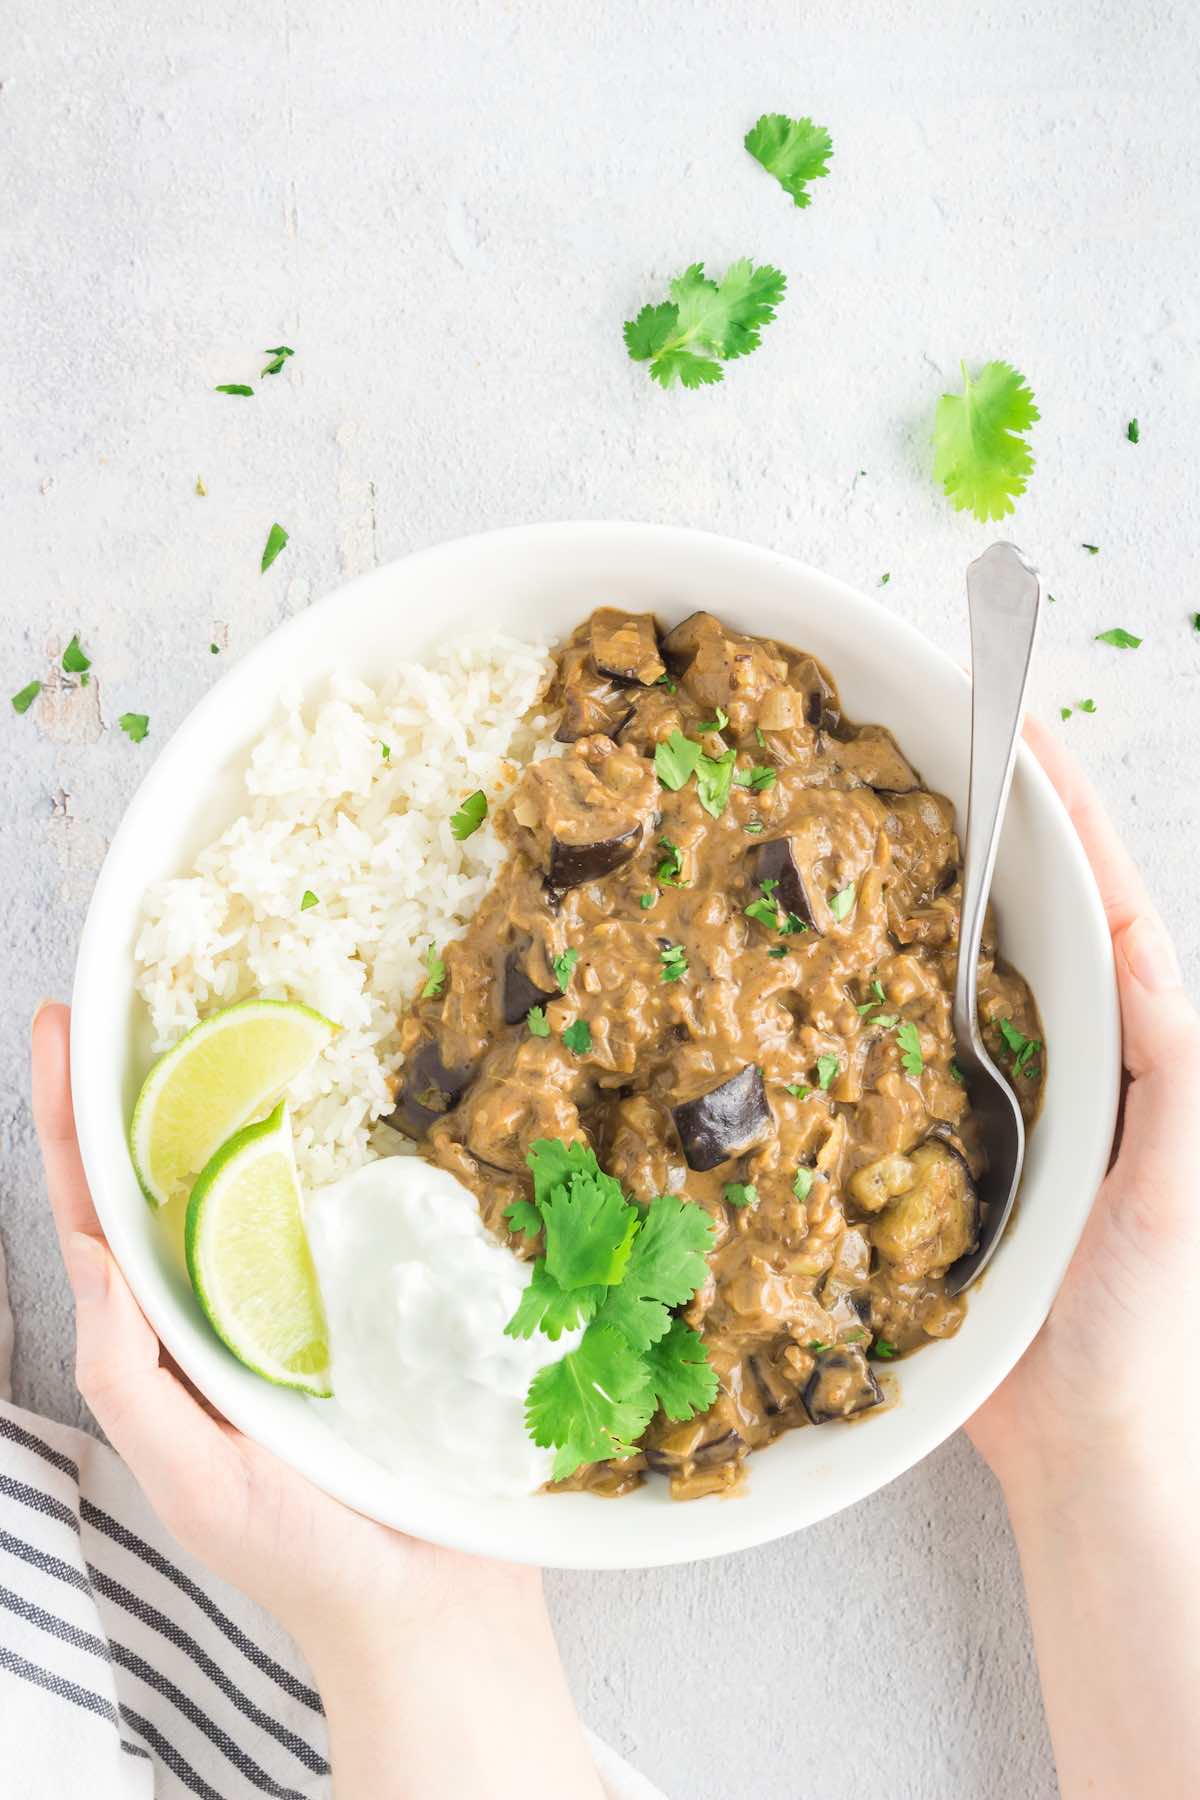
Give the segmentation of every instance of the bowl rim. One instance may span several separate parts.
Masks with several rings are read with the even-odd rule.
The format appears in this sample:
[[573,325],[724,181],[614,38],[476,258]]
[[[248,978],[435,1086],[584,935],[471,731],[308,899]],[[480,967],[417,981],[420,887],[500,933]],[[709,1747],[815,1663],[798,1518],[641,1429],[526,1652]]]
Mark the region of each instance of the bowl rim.
[[[580,537],[620,544],[622,537],[661,557],[707,546],[746,565],[781,571],[801,586],[819,589],[864,621],[887,620],[887,630],[920,660],[934,660],[964,688],[971,686],[969,674],[917,627],[842,580],[780,551],[718,533],[651,522],[583,519],[506,526],[430,544],[343,582],[258,641],[200,697],[162,747],[131,799],[111,840],[89,904],[77,954],[71,1028],[71,1064],[80,1147],[101,1226],[141,1308],[171,1356],[232,1423],[342,1502],[366,1511],[350,1457],[335,1466],[291,1453],[284,1409],[256,1404],[231,1358],[228,1378],[218,1361],[199,1371],[196,1338],[161,1277],[148,1272],[143,1217],[125,1205],[109,1181],[105,1147],[112,1133],[88,1074],[89,1042],[98,1029],[91,1010],[110,894],[125,878],[123,866],[141,814],[196,746],[205,749],[210,719],[218,717],[231,690],[262,675],[277,694],[279,685],[271,667],[283,648],[319,632],[318,620],[405,572],[509,546],[535,550]],[[1077,1246],[1090,1210],[1090,1200],[1052,1258],[1040,1261],[1035,1303],[1027,1304],[1002,1356],[963,1374],[954,1415],[915,1421],[901,1448],[815,1504],[810,1496],[802,1518],[762,1517],[746,1508],[728,1504],[687,1507],[688,1531],[658,1532],[652,1552],[638,1555],[636,1543],[609,1543],[603,1530],[580,1548],[560,1533],[550,1552],[527,1560],[500,1532],[489,1536],[446,1514],[437,1490],[429,1489],[392,1510],[372,1502],[370,1514],[397,1528],[467,1552],[561,1568],[610,1569],[668,1566],[757,1547],[821,1521],[886,1486],[949,1438],[998,1387],[1040,1329]],[[1103,1041],[1097,1054],[1103,1071],[1079,1183],[1093,1195],[1107,1168],[1117,1118],[1122,1066],[1119,1008],[1107,918],[1086,855],[1064,805],[1025,742],[1018,750],[1018,774],[1053,820],[1056,850],[1074,863],[1087,903],[1108,990],[1100,1002]]]

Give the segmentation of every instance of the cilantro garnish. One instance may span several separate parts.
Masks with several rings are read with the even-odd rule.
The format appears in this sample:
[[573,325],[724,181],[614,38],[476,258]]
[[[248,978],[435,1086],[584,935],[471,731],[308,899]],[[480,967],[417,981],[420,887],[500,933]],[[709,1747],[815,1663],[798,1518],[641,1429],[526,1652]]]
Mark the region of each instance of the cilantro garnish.
[[1193,628],[1200,633],[1200,610],[1191,615],[1191,621]]
[[1138,420],[1134,418],[1128,421],[1126,429],[1126,436],[1128,441],[1134,444],[1140,443],[1140,429]]
[[530,1236],[537,1236],[542,1230],[541,1214],[537,1206],[531,1201],[522,1198],[510,1204],[505,1210],[504,1217],[512,1234],[524,1233]]
[[830,912],[836,921],[842,922],[848,915],[855,903],[857,888],[856,882],[852,882],[831,897],[828,903]]
[[915,1079],[923,1073],[924,1065],[918,1029],[912,1021],[906,1021],[899,1026],[896,1035],[896,1040],[900,1051],[902,1064],[906,1072]]
[[731,264],[719,285],[704,276],[703,263],[695,263],[671,283],[671,300],[656,306],[646,305],[634,320],[625,322],[624,337],[631,359],[649,362],[651,377],[666,389],[677,379],[688,389],[723,380],[722,362],[749,353],[759,346],[761,326],[773,320],[787,284],[782,272],[767,265],[755,267],[746,259]]
[[445,964],[432,941],[427,949],[424,961],[427,972],[427,977],[420,991],[420,999],[439,997],[442,992],[445,980]]
[[1006,362],[988,362],[973,382],[962,363],[963,394],[942,396],[937,403],[934,436],[934,475],[957,510],[971,509],[979,520],[1000,519],[1013,511],[1013,500],[1024,492],[1035,459],[1021,434],[1041,417],[1024,377]]
[[577,949],[569,948],[552,959],[552,966],[555,977],[561,992],[566,993],[580,954]]
[[548,1038],[550,1034],[550,1027],[544,1008],[539,1006],[532,1006],[526,1016],[526,1024],[531,1035],[542,1038]]
[[880,981],[876,978],[871,982],[870,991],[872,998],[861,1004],[857,1005],[856,1010],[859,1015],[865,1017],[882,1005],[886,1003],[886,994]]
[[757,1204],[758,1198],[757,1188],[754,1184],[726,1183],[723,1189],[723,1196],[726,1202],[736,1208],[748,1207]]
[[1094,556],[1100,554],[1100,546],[1084,542],[1081,546],[1085,551]]
[[1084,713],[1093,714],[1097,711],[1095,700],[1090,698],[1082,700],[1078,703],[1078,710]]
[[300,903],[300,910],[303,911],[311,909],[319,904],[318,897],[312,890],[305,890]]
[[787,936],[807,932],[809,928],[807,923],[792,912],[788,912],[783,925],[779,927],[781,935]]
[[952,1059],[949,1064],[949,1072],[952,1078],[960,1085],[966,1086],[966,1079],[964,1073],[957,1061],[958,1060]]
[[220,655],[220,648],[214,641],[209,645],[210,654],[215,655]]
[[743,829],[747,834],[756,835],[761,833],[764,828],[764,824],[760,817],[753,816],[744,824]]
[[661,784],[672,791],[680,791],[695,770],[702,754],[701,746],[686,738],[678,729],[674,729],[666,740],[656,746],[654,759],[656,774]]
[[626,1202],[619,1182],[598,1168],[593,1172],[575,1172],[569,1184],[557,1185],[539,1205],[545,1236],[545,1261],[547,1271],[564,1292],[592,1286],[611,1287],[621,1282],[629,1262],[634,1240],[641,1223],[638,1209]]
[[803,1084],[784,1084],[786,1092],[795,1098],[803,1100],[813,1091],[809,1085]]
[[805,1201],[811,1191],[814,1178],[813,1170],[801,1164],[796,1170],[792,1186],[792,1191],[798,1200]]
[[277,373],[283,368],[285,360],[294,355],[294,350],[286,345],[281,345],[273,348],[268,348],[264,353],[273,359],[260,371],[260,376],[273,375]]
[[654,904],[656,896],[652,893],[643,893],[639,898],[639,904],[642,909],[649,910]]
[[454,838],[459,841],[465,840],[481,827],[488,812],[488,803],[486,795],[482,790],[476,790],[464,800],[461,807],[452,814],[450,822],[451,831]]
[[761,924],[770,929],[777,929],[779,924],[780,908],[773,896],[778,886],[778,879],[763,879],[759,884],[762,897],[753,901],[744,908],[744,915]]
[[1016,1028],[1008,1018],[997,1020],[997,1027],[1002,1040],[1012,1056],[1012,1068],[1014,1075],[1035,1078],[1040,1071],[1031,1061],[1042,1049],[1041,1041],[1027,1037]]
[[718,1394],[718,1378],[710,1363],[702,1337],[681,1319],[677,1318],[672,1320],[667,1334],[644,1353],[644,1361],[658,1405],[671,1420],[683,1422],[711,1407]]
[[699,723],[695,729],[703,734],[715,732],[720,734],[728,725],[729,721],[728,716],[721,707],[717,706],[715,710],[715,717],[711,720]]
[[255,393],[251,386],[244,384],[220,384],[213,390],[220,393],[237,396],[251,396]]
[[884,572],[881,576],[879,586],[886,586],[890,581],[890,571],[888,572]]
[[23,714],[27,712],[41,690],[43,685],[40,680],[33,680],[11,697],[11,705],[18,714]]
[[698,797],[703,808],[713,817],[720,817],[728,803],[737,752],[731,748],[716,760],[702,754],[697,766],[696,775]]
[[688,974],[688,965],[683,944],[669,945],[660,951],[660,961],[662,965],[659,979],[664,983],[672,983],[682,979]]
[[815,1355],[820,1355],[827,1351],[831,1346],[820,1340],[813,1340],[808,1342],[805,1347],[811,1353]]
[[380,747],[382,760],[386,762],[390,761],[391,751],[390,745],[385,742],[381,742]]
[[74,634],[62,655],[62,668],[69,673],[85,674],[91,667],[91,659],[81,650],[78,634]]
[[682,876],[682,855],[677,845],[665,838],[660,838],[658,841],[665,854],[656,871],[656,877],[664,885],[677,887],[687,885],[686,881]]
[[895,1345],[883,1338],[877,1338],[872,1348],[872,1355],[885,1360],[893,1358],[898,1353]]
[[768,950],[767,954],[769,959],[775,960],[779,960],[785,957],[788,952],[788,946],[776,946]]
[[1072,716],[1073,708],[1065,705],[1060,707],[1060,719],[1064,722]]
[[754,765],[748,770],[735,771],[734,783],[753,792],[763,792],[773,786],[776,780],[776,771],[772,766]]
[[799,209],[812,203],[806,188],[809,181],[827,176],[832,143],[827,129],[817,126],[810,117],[792,119],[783,113],[763,114],[745,136],[744,147],[780,184]]
[[653,685],[662,686],[668,694],[674,695],[677,691],[677,684],[672,678],[669,673],[664,672],[664,674],[657,678]]
[[628,1456],[655,1411],[654,1389],[646,1363],[615,1329],[590,1326],[577,1349],[540,1370],[531,1384],[526,1401],[526,1426],[536,1445],[556,1448],[552,1478],[563,1481],[585,1463]]
[[680,791],[692,775],[696,776],[698,797],[702,806],[715,818],[722,814],[728,801],[737,751],[731,748],[719,758],[709,758],[700,746],[675,729],[666,740],[655,747],[655,771],[662,785],[673,791]]
[[669,1323],[668,1309],[686,1304],[707,1276],[706,1254],[713,1241],[713,1228],[707,1214],[695,1204],[669,1194],[653,1200],[635,1237],[629,1264],[620,1286],[610,1290],[597,1322],[618,1328],[636,1349],[644,1350],[666,1333]]
[[119,716],[117,724],[135,744],[144,740],[148,733],[149,724],[148,715],[126,712]]
[[818,1058],[816,1067],[819,1087],[824,1091],[828,1091],[840,1069],[840,1059],[836,1054],[828,1053]]
[[591,1029],[587,1022],[582,1019],[577,1019],[565,1028],[562,1033],[562,1042],[574,1055],[583,1056],[591,1050]]
[[279,523],[272,523],[261,559],[260,572],[266,572],[289,540],[289,534]]
[[1124,649],[1135,649],[1142,644],[1144,639],[1118,627],[1107,630],[1096,635],[1096,640],[1112,646]]

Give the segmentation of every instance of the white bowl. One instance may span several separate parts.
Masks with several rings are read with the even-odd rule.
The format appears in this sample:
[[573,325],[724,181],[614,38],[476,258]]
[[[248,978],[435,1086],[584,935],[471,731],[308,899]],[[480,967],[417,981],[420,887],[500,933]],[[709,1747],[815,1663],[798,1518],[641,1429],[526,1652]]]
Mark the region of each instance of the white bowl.
[[286,683],[313,688],[336,666],[371,680],[395,657],[421,655],[455,632],[486,625],[555,639],[599,602],[654,609],[667,624],[698,608],[812,651],[832,670],[851,718],[889,725],[930,786],[964,806],[969,732],[969,682],[955,664],[902,620],[833,579],[781,555],[701,532],[638,524],[584,523],[521,527],[447,543],[361,577],[285,625],[224,675],[159,753],[116,834],[94,892],[78,957],[72,1044],[75,1108],[85,1165],[107,1238],[141,1305],[173,1357],[225,1416],[334,1495],[367,1514],[421,1536],[473,1552],[564,1567],[607,1568],[663,1565],[755,1546],[816,1522],[892,1481],[961,1426],[1009,1372],[1042,1323],[1072,1255],[1109,1156],[1118,1099],[1121,1043],[1109,935],[1095,883],[1062,806],[1029,752],[1021,749],[994,887],[1004,953],[1032,982],[1049,1044],[1044,1112],[1031,1138],[1020,1209],[957,1337],[926,1349],[897,1370],[900,1404],[854,1426],[798,1430],[751,1460],[746,1482],[732,1497],[677,1505],[658,1480],[616,1503],[581,1495],[476,1500],[436,1489],[418,1467],[403,1479],[380,1468],[331,1433],[315,1404],[257,1379],[234,1360],[206,1326],[175,1251],[141,1197],[126,1150],[127,1121],[147,1060],[146,1030],[134,992],[133,948],[142,893],[151,882],[182,871],[239,808],[237,776]]

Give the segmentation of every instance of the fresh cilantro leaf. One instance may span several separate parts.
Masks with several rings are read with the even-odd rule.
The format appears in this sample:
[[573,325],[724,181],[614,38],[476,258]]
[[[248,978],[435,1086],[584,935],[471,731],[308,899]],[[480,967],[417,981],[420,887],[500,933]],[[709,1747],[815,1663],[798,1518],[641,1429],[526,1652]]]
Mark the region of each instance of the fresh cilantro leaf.
[[669,673],[665,673],[657,678],[654,684],[663,687],[668,694],[674,695],[677,691],[677,684],[672,678]]
[[886,1360],[896,1357],[897,1347],[886,1339],[877,1338],[872,1346],[871,1355]]
[[62,667],[66,672],[82,674],[91,668],[91,659],[81,650],[78,634],[74,634],[62,656]]
[[776,946],[767,951],[768,958],[774,960],[780,960],[786,956],[788,952],[786,946]]
[[424,961],[427,972],[427,977],[420,991],[420,999],[438,997],[442,992],[445,980],[445,964],[432,941],[427,949]]
[[651,893],[644,893],[639,898],[639,905],[644,910],[649,910],[654,904],[656,896]]
[[1193,628],[1200,633],[1200,610],[1191,615],[1191,621]]
[[577,1019],[565,1028],[562,1033],[562,1042],[574,1055],[583,1056],[591,1050],[591,1034],[589,1025],[583,1019]]
[[1072,716],[1073,712],[1073,708],[1065,705],[1060,707],[1060,719],[1064,722]]
[[776,780],[776,771],[772,766],[754,765],[748,770],[735,771],[734,780],[735,784],[755,792],[765,791],[773,786]]
[[736,758],[736,751],[730,748],[717,760],[702,754],[699,759],[696,771],[698,797],[701,805],[712,817],[720,817],[728,802]]
[[1095,701],[1091,698],[1082,700],[1078,704],[1078,710],[1087,714],[1094,714],[1097,710]]
[[213,390],[227,395],[242,396],[251,396],[255,393],[251,386],[243,384],[220,384]]
[[919,1033],[913,1021],[906,1021],[899,1026],[895,1037],[901,1054],[901,1062],[906,1072],[913,1078],[918,1078],[922,1073],[924,1066]]
[[935,446],[934,475],[957,510],[971,509],[979,520],[1000,519],[1013,511],[1013,500],[1024,492],[1035,459],[1021,434],[1041,417],[1024,377],[1006,362],[988,362],[973,382],[962,363],[963,394],[942,396],[937,403],[934,438]]
[[1032,1060],[1043,1048],[1040,1040],[1028,1038],[1015,1027],[1009,1019],[1004,1018],[997,1021],[1000,1036],[1013,1057],[1012,1067],[1014,1075],[1034,1077],[1038,1071],[1031,1066]]
[[744,147],[780,184],[799,209],[811,204],[807,188],[809,181],[827,176],[832,143],[828,130],[815,124],[810,117],[792,119],[783,113],[763,114],[745,136]]
[[660,1196],[650,1203],[636,1237],[625,1277],[618,1286],[610,1288],[596,1323],[618,1329],[636,1349],[644,1351],[666,1333],[671,1323],[668,1308],[684,1305],[707,1277],[706,1253],[712,1246],[714,1231],[708,1216],[701,1207],[673,1196]]
[[1124,649],[1135,649],[1142,644],[1143,639],[1122,628],[1109,629],[1096,635],[1096,640],[1112,646]]
[[1140,429],[1138,420],[1135,417],[1128,422],[1126,429],[1126,437],[1131,443],[1136,444],[1140,442]]
[[1088,543],[1085,543],[1080,546],[1093,556],[1100,554],[1100,546]]
[[656,871],[657,879],[664,885],[679,887],[687,884],[682,875],[682,855],[677,845],[665,838],[660,838],[658,841],[665,854]]
[[882,1030],[890,1030],[899,1023],[899,1015],[888,1013],[879,1013],[869,1022]]
[[596,1176],[602,1171],[591,1147],[583,1141],[566,1143],[556,1139],[539,1139],[531,1143],[525,1157],[533,1177],[535,1202],[540,1206],[547,1201],[553,1190],[561,1185],[568,1184],[578,1175]]
[[787,284],[782,272],[766,265],[756,268],[746,259],[731,264],[719,285],[705,276],[702,263],[695,263],[671,283],[671,301],[643,308],[635,320],[625,322],[624,337],[631,359],[650,362],[650,376],[666,389],[678,378],[684,387],[693,388],[724,379],[720,360],[747,354],[759,346],[761,325],[772,321]]
[[530,1201],[522,1198],[513,1202],[505,1209],[504,1216],[509,1229],[514,1235],[523,1234],[533,1237],[539,1234],[542,1228],[541,1215],[536,1205]]
[[672,1421],[683,1422],[711,1407],[718,1394],[718,1378],[709,1361],[706,1347],[701,1336],[681,1319],[674,1319],[666,1334],[643,1353],[643,1358],[658,1405]]
[[23,714],[27,712],[41,690],[43,684],[38,680],[33,680],[11,697],[11,705],[18,714]]
[[618,1331],[594,1325],[587,1330],[577,1350],[538,1371],[529,1388],[526,1405],[526,1426],[536,1445],[555,1448],[554,1480],[566,1479],[584,1463],[609,1460],[630,1454],[634,1443],[649,1423],[655,1409],[654,1387],[646,1364]]
[[857,1013],[861,1016],[867,1016],[877,1008],[886,1003],[886,995],[880,981],[876,977],[871,984],[870,991],[872,998],[856,1007]]
[[148,715],[126,712],[119,716],[117,723],[130,739],[135,743],[143,741],[148,734],[149,723]]
[[957,1060],[952,1059],[949,1064],[949,1072],[951,1076],[959,1085],[966,1086],[966,1078]]
[[569,987],[574,970],[578,962],[580,953],[577,949],[569,948],[552,960],[553,971],[561,992],[566,993]]
[[197,474],[194,490],[195,494],[199,497],[207,497],[207,489],[202,477]]
[[288,542],[289,533],[276,522],[271,526],[262,555],[260,571],[265,573]]
[[391,751],[390,745],[382,741],[380,747],[382,760],[386,762],[390,761]]
[[220,655],[220,648],[214,641],[209,647],[211,655]]
[[809,927],[807,923],[792,912],[788,912],[783,925],[779,927],[781,935],[787,936],[800,934],[808,931]]
[[823,1341],[814,1339],[808,1342],[805,1347],[811,1354],[818,1355],[825,1353],[831,1346]]
[[717,706],[715,710],[715,717],[711,720],[699,723],[696,727],[697,731],[702,734],[713,732],[719,733],[727,727],[729,722],[728,716],[721,707]]
[[272,375],[277,373],[283,368],[285,360],[294,355],[293,349],[285,345],[269,348],[264,353],[273,359],[259,372],[261,376]]
[[756,816],[752,816],[745,824],[743,828],[746,833],[753,835],[759,834],[763,831],[764,827],[763,821]]
[[641,1221],[640,1210],[625,1200],[619,1181],[599,1170],[593,1174],[575,1174],[568,1185],[556,1186],[539,1207],[546,1239],[545,1261],[548,1272],[565,1292],[593,1286],[610,1287],[620,1283],[628,1264],[633,1243]]
[[674,729],[666,740],[656,746],[654,761],[656,774],[661,784],[672,791],[680,791],[694,772],[703,753],[700,746],[685,737],[678,729]]
[[318,897],[312,890],[305,890],[300,903],[300,910],[303,911],[311,909],[319,904]]
[[813,1091],[810,1085],[804,1084],[784,1084],[786,1092],[795,1098],[803,1100]]
[[531,1035],[541,1038],[548,1038],[550,1034],[550,1026],[544,1008],[539,1006],[531,1006],[527,1014],[525,1022]]
[[857,882],[851,882],[847,886],[831,897],[828,903],[830,912],[836,921],[842,922],[848,915],[855,903],[857,890]]
[[488,803],[486,795],[482,790],[476,790],[465,799],[459,809],[452,814],[450,822],[451,831],[454,838],[459,841],[465,840],[481,827],[488,812]]
[[882,574],[880,578],[880,586],[886,586],[890,581],[890,571]]
[[840,1061],[837,1055],[830,1053],[820,1056],[816,1064],[819,1087],[824,1091],[828,1091],[840,1068]]
[[758,1198],[757,1188],[754,1184],[726,1183],[723,1190],[723,1197],[727,1203],[737,1208],[752,1206],[757,1204]]
[[662,965],[660,973],[660,980],[665,983],[672,983],[683,979],[688,973],[688,966],[684,945],[679,944],[668,946],[660,951],[660,961]]
[[847,1344],[860,1342],[867,1334],[863,1328],[859,1327],[840,1335],[839,1341]]
[[765,748],[766,744],[765,736],[761,728],[756,724],[754,728],[754,734],[759,747]]
[[780,915],[777,903],[769,897],[763,897],[752,902],[743,910],[746,916],[772,930],[778,928]]
[[504,1328],[505,1335],[528,1340],[539,1330],[554,1342],[566,1331],[571,1331],[588,1324],[598,1311],[607,1290],[599,1285],[564,1291],[549,1273],[543,1258],[534,1263],[529,1283],[523,1293],[516,1311]]
[[814,1179],[814,1174],[812,1169],[802,1165],[796,1169],[793,1184],[793,1194],[801,1201],[805,1201],[810,1193]]

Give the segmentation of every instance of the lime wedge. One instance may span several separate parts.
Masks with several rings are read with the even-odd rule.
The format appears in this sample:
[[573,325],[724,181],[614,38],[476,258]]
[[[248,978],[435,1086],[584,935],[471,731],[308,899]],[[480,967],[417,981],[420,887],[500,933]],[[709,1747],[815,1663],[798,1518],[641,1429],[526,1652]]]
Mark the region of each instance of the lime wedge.
[[194,1184],[187,1209],[185,1243],[187,1266],[198,1300],[213,1329],[240,1361],[269,1381],[326,1397],[331,1393],[326,1329],[316,1276],[303,1225],[300,1192],[286,1102],[281,1101],[267,1119],[244,1127],[217,1151]]
[[193,1179],[233,1132],[270,1106],[296,1076],[318,1055],[339,1028],[318,1013],[298,1003],[254,999],[227,1008],[200,1022],[150,1070],[134,1108],[129,1144],[137,1178],[148,1200],[156,1207],[187,1193]]

